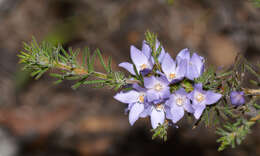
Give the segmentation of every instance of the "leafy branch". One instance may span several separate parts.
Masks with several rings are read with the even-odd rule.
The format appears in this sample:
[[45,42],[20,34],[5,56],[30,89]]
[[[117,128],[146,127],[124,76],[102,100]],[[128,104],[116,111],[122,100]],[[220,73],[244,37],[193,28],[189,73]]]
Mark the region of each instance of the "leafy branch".
[[[212,91],[223,95],[221,100],[214,104],[208,106],[204,111],[200,119],[195,121],[194,128],[199,124],[202,123],[207,127],[212,126],[219,126],[223,128],[217,128],[217,133],[221,137],[216,141],[221,143],[218,150],[221,151],[230,146],[234,148],[235,146],[240,144],[250,132],[250,128],[260,119],[260,114],[247,120],[244,116],[244,113],[249,110],[249,106],[259,110],[260,106],[256,102],[260,97],[260,73],[259,75],[260,65],[258,65],[259,69],[257,69],[244,58],[239,54],[233,67],[226,71],[219,73],[212,67],[207,68],[199,78],[196,78],[194,82],[185,78],[181,82],[177,82],[169,85],[172,93],[182,87],[189,93],[194,90],[193,85],[200,82],[203,86],[203,89]],[[24,49],[18,56],[20,59],[20,63],[24,64],[24,69],[31,71],[31,75],[37,79],[38,79],[49,70],[51,76],[58,79],[53,83],[58,84],[66,80],[71,80],[76,81],[71,88],[76,89],[82,85],[94,85],[98,87],[102,87],[106,86],[115,89],[124,88],[124,90],[133,89],[127,85],[136,83],[143,87],[144,85],[144,78],[142,74],[138,72],[136,66],[133,65],[135,75],[131,75],[130,77],[126,77],[122,72],[114,71],[111,66],[112,62],[112,58],[110,56],[106,62],[103,57],[99,49],[96,50],[92,53],[87,47],[83,51],[70,49],[66,50],[60,45],[55,46],[46,42],[39,43],[34,39],[29,43],[24,43]],[[148,31],[146,33],[146,42],[151,49],[151,55],[154,65],[151,73],[147,74],[158,76],[158,71],[162,72],[161,63],[158,58],[163,50],[157,39],[157,35]],[[231,105],[229,100],[231,91],[243,91],[245,95],[250,97],[251,99],[247,104],[241,107],[238,107]],[[170,124],[168,120],[164,120],[166,121],[151,131],[154,133],[152,139],[159,138],[165,141],[167,140],[167,131]],[[246,71],[257,79],[249,81],[258,88],[254,89],[244,88],[242,86]],[[99,62],[102,66],[105,72],[96,71],[95,66],[95,62]],[[224,126],[218,124],[221,122],[225,122]],[[79,56],[82,52],[82,61]],[[236,121],[234,124],[229,121]]]
[[[76,80],[76,83],[71,88],[75,89],[82,85],[90,84],[94,84],[101,87],[106,86],[113,88],[118,89],[123,86],[130,83],[134,83],[139,82],[133,80],[127,79],[123,73],[119,72],[113,72],[111,65],[112,60],[113,59],[109,58],[106,64],[99,49],[95,50],[91,56],[89,48],[85,48],[83,52],[82,64],[78,61],[80,50],[73,51],[72,49],[69,49],[68,52],[60,45],[54,46],[49,43],[45,42],[38,44],[34,38],[30,44],[24,43],[24,50],[18,56],[20,59],[20,63],[24,64],[24,69],[31,71],[31,75],[37,79],[38,79],[45,73],[51,69],[56,69],[61,72],[57,73],[55,71],[51,70],[50,76],[54,77],[58,79],[55,83],[56,84],[63,82],[63,80]],[[93,66],[98,56],[99,61],[106,72],[107,73],[96,72]]]
[[163,124],[158,126],[156,129],[153,129],[150,131],[154,133],[152,137],[153,140],[157,138],[159,138],[163,140],[163,141],[167,141],[167,132],[169,125],[168,121],[166,120]]
[[249,120],[248,121],[244,119],[238,119],[235,123],[231,124],[232,123],[226,123],[228,124],[224,125],[224,128],[218,128],[216,132],[217,134],[221,136],[221,137],[216,141],[221,143],[220,147],[217,149],[220,151],[224,150],[227,146],[230,146],[235,149],[236,145],[240,145],[242,142],[251,131],[250,129],[260,118],[260,114],[256,115],[258,116],[253,117]]

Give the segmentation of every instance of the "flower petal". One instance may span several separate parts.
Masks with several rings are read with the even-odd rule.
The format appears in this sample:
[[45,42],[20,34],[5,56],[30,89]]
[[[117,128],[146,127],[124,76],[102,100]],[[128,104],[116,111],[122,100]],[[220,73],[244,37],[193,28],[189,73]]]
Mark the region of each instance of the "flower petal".
[[127,62],[123,62],[118,65],[118,66],[123,68],[130,72],[132,75],[136,75],[134,69],[133,64]]
[[158,93],[153,90],[148,90],[146,95],[147,97],[148,102],[153,102],[151,101],[159,100],[160,96]]
[[127,92],[123,92],[117,93],[114,97],[115,99],[123,103],[134,103],[138,101],[139,93],[136,91],[132,90]]
[[198,83],[194,85],[194,88],[199,91],[202,91],[202,85],[203,87],[202,83]]
[[153,88],[157,81],[155,77],[153,76],[149,77],[144,77],[144,84],[145,88],[151,89],[152,88]]
[[162,84],[164,86],[168,86],[169,84],[169,82],[165,76],[159,76],[161,77],[156,77],[157,83],[159,80],[160,84]]
[[184,77],[186,73],[187,69],[187,60],[184,59],[178,62],[180,63],[177,65],[176,72],[177,78],[180,79]]
[[165,87],[160,93],[161,94],[161,98],[165,99],[169,97],[171,93],[170,90],[170,88],[169,87]]
[[144,118],[151,114],[152,108],[152,106],[150,105],[146,106],[145,105],[144,111],[138,116]]
[[129,113],[129,122],[132,126],[136,121],[136,119],[137,121],[139,117],[142,112],[143,112],[144,108],[144,104],[136,103],[132,106],[132,107]]
[[190,61],[191,61],[193,65],[197,68],[198,74],[196,78],[200,76],[201,76],[202,73],[204,68],[204,58],[198,55],[196,54],[198,53],[193,53],[193,54]]
[[147,44],[145,40],[144,39],[142,46],[142,51],[147,57],[148,58],[152,57],[151,56],[151,49],[149,45]]
[[178,65],[180,62],[180,61],[184,59],[188,61],[190,60],[190,53],[188,49],[189,48],[184,48],[186,49],[182,49],[178,54],[176,58]]
[[140,92],[146,92],[148,90],[144,88],[139,85],[140,84],[134,83],[132,86],[134,89]]
[[178,105],[173,105],[171,108],[171,114],[172,118],[171,119],[173,123],[177,123],[184,115],[184,111],[183,107],[177,106]]
[[166,53],[162,62],[162,69],[165,74],[168,75],[172,73],[175,73],[176,68],[176,64],[169,54],[167,53]]
[[188,93],[187,98],[191,100],[193,100],[195,95],[195,90],[191,91],[193,92]]
[[213,91],[207,91],[206,96],[206,104],[209,105],[216,103],[222,96],[221,94],[212,92]]
[[195,65],[191,62],[188,62],[186,74],[186,77],[191,80],[195,80],[193,79],[199,77],[199,72]]
[[131,50],[130,52],[131,58],[133,62],[136,66],[137,69],[140,69],[140,66],[144,64],[148,65],[148,59],[144,53],[143,53],[138,49],[134,46],[131,46]]
[[[140,73],[143,77],[150,73],[152,71],[150,67],[152,66],[148,66],[147,68],[140,71]],[[140,70],[139,68],[138,70]]]
[[174,103],[175,105],[174,94],[171,94],[169,97],[169,98],[165,103],[166,106],[171,107]]
[[151,117],[151,121],[152,127],[153,129],[158,128],[156,127],[160,124],[163,124],[165,120],[165,114],[163,110],[157,110],[154,108],[153,110],[152,108]]
[[196,109],[194,111],[194,117],[197,119],[199,119],[203,112],[206,107],[205,105],[195,105],[197,106],[192,105],[195,106],[192,108]]
[[179,88],[176,92],[175,90],[175,94],[178,94],[186,96],[189,94],[185,91],[185,89],[181,87],[182,88]]
[[244,92],[242,91],[243,92],[232,91],[230,94],[230,96],[231,104],[235,106],[239,106],[244,104],[245,103]]
[[190,113],[194,113],[194,110],[189,99],[187,97],[187,100],[185,104],[183,106],[186,111]]

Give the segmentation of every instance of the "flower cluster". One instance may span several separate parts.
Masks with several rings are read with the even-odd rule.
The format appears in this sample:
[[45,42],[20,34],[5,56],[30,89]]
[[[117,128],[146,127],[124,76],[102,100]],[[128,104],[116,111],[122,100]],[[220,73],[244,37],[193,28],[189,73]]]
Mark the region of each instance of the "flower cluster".
[[[39,45],[34,38],[30,43],[24,45],[24,50],[18,55],[20,59],[20,63],[24,64],[24,69],[29,70],[34,78],[38,79],[49,70],[51,76],[56,78],[55,84],[59,84],[65,80],[71,80],[76,81],[71,88],[75,89],[83,85],[95,85],[98,87],[107,87],[117,90],[121,87],[122,91],[114,96],[115,99],[128,105],[126,111],[129,112],[129,121],[132,126],[139,118],[150,117],[153,130],[153,134],[152,139],[159,137],[165,141],[167,138],[167,130],[169,126],[175,124],[183,118],[186,112],[190,116],[194,116],[196,120],[195,126],[204,122],[206,127],[211,126],[217,127],[216,133],[221,137],[216,141],[221,143],[218,151],[224,150],[228,146],[234,147],[240,144],[250,132],[250,128],[260,120],[260,113],[248,119],[249,114],[245,113],[252,110],[254,112],[260,110],[260,104],[257,103],[260,97],[260,91],[259,87],[260,81],[260,64],[256,66],[252,64],[241,55],[237,56],[233,67],[225,71],[216,72],[213,68],[204,69],[204,58],[195,53],[190,53],[188,49],[182,49],[174,60],[160,44],[157,38],[156,34],[147,31],[145,35],[145,39],[141,50],[131,45],[131,63],[127,62],[120,63],[119,66],[129,71],[131,75],[127,78],[123,72],[113,70],[111,64],[111,57],[106,63],[99,49],[91,53],[87,47],[83,52],[83,60],[79,61],[79,53],[71,50],[67,51],[61,46],[54,46],[47,42],[43,42]],[[256,78],[248,81],[258,88],[248,88],[242,87],[245,73],[251,74]],[[98,61],[102,66],[105,72],[100,72],[95,69],[95,63]]]
[[[132,126],[138,119],[150,116],[152,127],[154,129],[163,124],[166,120],[170,120],[174,124],[184,117],[185,111],[191,114],[193,114],[196,119],[200,118],[206,106],[216,103],[222,96],[221,94],[208,90],[204,90],[202,83],[195,83],[194,80],[202,75],[204,71],[204,58],[195,53],[191,54],[187,48],[180,51],[175,60],[170,56],[160,44],[159,41],[156,41],[154,50],[146,41],[143,41],[142,49],[140,50],[133,46],[131,46],[130,51],[131,59],[133,63],[125,62],[119,64],[119,66],[130,72],[133,78],[144,82],[140,83],[132,84],[130,91],[122,91],[114,96],[115,99],[123,103],[128,104],[127,111],[129,111],[129,121]],[[189,89],[185,87],[184,82],[188,82],[193,86]],[[159,55],[153,55],[154,51],[159,51]]]

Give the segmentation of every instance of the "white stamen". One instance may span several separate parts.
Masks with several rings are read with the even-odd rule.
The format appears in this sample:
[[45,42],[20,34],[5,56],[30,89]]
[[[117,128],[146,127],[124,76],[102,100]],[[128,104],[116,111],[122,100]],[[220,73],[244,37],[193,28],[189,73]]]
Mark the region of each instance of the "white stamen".
[[161,84],[159,83],[157,83],[154,87],[155,90],[157,91],[161,91],[163,88]]
[[176,99],[176,104],[179,106],[183,106],[184,102],[184,99],[180,97]]
[[199,103],[203,101],[204,99],[205,101],[205,96],[201,93],[198,92],[195,98]]

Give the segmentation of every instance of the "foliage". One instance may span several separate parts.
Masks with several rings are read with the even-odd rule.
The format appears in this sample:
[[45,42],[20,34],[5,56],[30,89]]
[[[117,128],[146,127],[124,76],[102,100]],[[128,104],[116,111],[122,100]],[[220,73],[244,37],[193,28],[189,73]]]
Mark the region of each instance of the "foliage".
[[221,143],[220,147],[217,149],[220,151],[224,150],[227,146],[232,146],[230,147],[235,148],[236,145],[240,145],[241,143],[245,138],[251,131],[250,130],[251,126],[255,123],[252,121],[248,121],[244,119],[238,119],[235,123],[231,124],[232,123],[226,123],[223,127],[225,128],[218,128],[216,132],[217,134],[221,136],[221,137],[216,141]]
[[[57,74],[55,71],[51,70],[50,76],[54,77],[58,79],[54,84],[58,84],[66,80],[75,80],[76,82],[72,87],[74,90],[83,84],[95,84],[99,87],[108,86],[112,88],[118,89],[126,84],[126,79],[123,73],[119,72],[113,72],[111,65],[112,60],[110,56],[106,64],[101,53],[99,49],[95,50],[91,56],[89,48],[85,48],[83,52],[83,56],[82,63],[79,63],[78,58],[79,58],[80,50],[73,51],[71,48],[67,51],[59,45],[58,46],[54,46],[49,43],[43,42],[39,45],[34,38],[30,44],[24,43],[24,50],[18,56],[20,59],[20,63],[25,64],[24,69],[32,71],[31,76],[35,77],[35,79],[39,79],[43,74],[51,69],[57,69],[61,71]],[[94,65],[97,59],[97,56],[99,60],[106,73],[102,73],[95,71]],[[87,79],[91,77],[93,79]]]
[[256,7],[260,7],[260,0],[251,0],[254,6]]
[[169,124],[166,120],[166,122],[163,123],[165,124],[160,125],[155,129],[153,129],[150,131],[154,133],[152,137],[152,139],[160,138],[161,139],[164,141],[167,141],[167,132],[169,125]]

